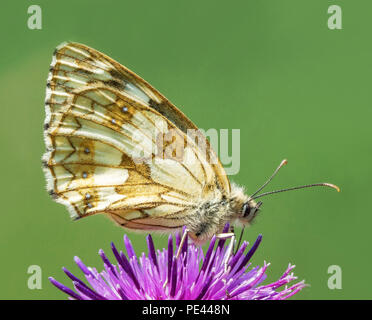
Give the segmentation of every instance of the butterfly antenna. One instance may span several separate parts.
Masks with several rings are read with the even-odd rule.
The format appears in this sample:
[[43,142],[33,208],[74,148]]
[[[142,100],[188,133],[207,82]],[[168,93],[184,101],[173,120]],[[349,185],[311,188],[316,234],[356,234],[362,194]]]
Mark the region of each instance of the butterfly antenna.
[[317,184],[312,184],[294,187],[277,190],[263,193],[259,195],[252,198],[253,199],[257,199],[267,195],[279,193],[288,191],[301,189],[313,187],[329,187],[337,190],[337,192],[340,192],[340,188],[337,186],[333,184],[327,183],[315,183]]
[[252,199],[254,199],[254,197],[268,185],[276,175],[281,168],[289,162],[285,159],[284,159],[276,169],[270,178],[255,192],[249,197]]

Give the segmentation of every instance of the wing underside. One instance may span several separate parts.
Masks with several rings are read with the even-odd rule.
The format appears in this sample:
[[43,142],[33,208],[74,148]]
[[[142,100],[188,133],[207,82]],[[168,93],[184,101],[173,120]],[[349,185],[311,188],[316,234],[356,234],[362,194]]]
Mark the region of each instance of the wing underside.
[[[219,162],[210,164],[210,154],[205,154],[187,132],[187,128],[196,128],[183,114],[143,80],[110,58],[86,46],[68,43],[59,46],[54,54],[47,85],[46,104],[45,139],[47,150],[43,157],[43,163],[48,185],[49,192],[56,201],[67,206],[73,219],[99,213],[106,213],[118,223],[129,228],[146,230],[179,228],[183,223],[182,217],[193,210],[195,204],[206,191],[213,191],[210,186],[217,185],[223,191],[230,191],[228,180]],[[170,156],[169,150],[181,150],[180,154]]]

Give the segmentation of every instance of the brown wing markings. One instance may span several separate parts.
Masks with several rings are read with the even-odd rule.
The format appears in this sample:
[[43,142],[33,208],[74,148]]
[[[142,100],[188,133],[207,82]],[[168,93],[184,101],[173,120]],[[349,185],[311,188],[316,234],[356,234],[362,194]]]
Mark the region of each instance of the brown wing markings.
[[67,197],[62,194],[58,194],[58,197],[62,198],[62,199],[70,204],[74,209],[77,214],[78,214],[79,218],[83,217],[84,215],[84,213],[81,213],[79,209],[76,205],[76,204],[72,202],[67,198],[69,197]]
[[[57,60],[56,66],[58,64],[63,64],[68,65],[69,61],[63,60],[62,56],[72,59],[81,68],[90,72],[95,73],[88,67],[92,67],[92,66],[96,69],[101,69],[99,70],[107,71],[107,70],[97,65],[93,64],[94,60],[89,58],[85,59],[80,59],[78,58],[65,53],[66,52],[59,51],[55,56]],[[96,60],[98,60],[102,62],[101,58]]]
[[[148,216],[149,215],[139,218],[129,219],[129,220],[125,218],[125,214],[124,212],[123,216],[114,212],[115,211],[111,211],[107,213],[110,214],[114,216],[118,219],[114,221],[118,222],[121,226],[131,229],[144,230],[156,230],[177,229],[183,226],[185,222],[178,221],[181,223],[177,225],[169,225],[169,220],[182,220],[180,219],[169,219],[165,218],[161,219],[162,220],[158,219],[155,221],[165,221],[164,225],[162,224],[154,224],[155,220]],[[150,223],[145,223],[146,219],[150,221]],[[140,211],[142,210],[138,210],[136,211]]]
[[[118,92],[111,89],[110,87],[104,86],[101,84],[90,84],[89,86],[85,86],[81,89],[72,88],[60,83],[57,83],[54,81],[55,77],[54,75],[50,81],[52,85],[62,89],[66,89],[68,94],[70,94],[70,98],[74,99],[70,102],[66,102],[66,103],[62,105],[70,105],[76,102],[76,101],[79,97],[83,97],[92,101],[92,102],[102,106],[103,108],[106,107],[92,97],[89,97],[83,95],[90,92],[98,93],[112,103],[115,103],[116,100],[114,100],[109,96],[105,94],[100,90],[106,90],[110,91],[116,95],[118,95]],[[56,94],[60,92],[55,89],[53,89],[51,94]],[[127,101],[126,101],[129,105],[131,103]]]
[[[108,142],[97,139],[89,138],[89,140],[94,141],[96,141],[110,146],[123,153],[127,158],[127,156],[123,151],[114,145],[109,143]],[[175,187],[166,186],[170,191],[172,191],[176,192],[185,196],[189,196],[189,194],[181,190],[174,188]],[[80,137],[82,136],[77,133],[73,134],[74,133],[68,134],[65,133],[61,134],[59,132],[58,136],[69,137],[77,137],[82,138]],[[149,179],[149,174],[151,175],[151,173],[143,174],[145,173],[142,171],[142,175],[147,179]],[[53,159],[56,151],[56,148],[54,144],[53,149],[53,156],[49,158]],[[152,183],[160,186],[165,187],[163,184],[157,183],[153,181]],[[147,164],[145,164],[138,164],[135,166],[143,166]],[[52,139],[53,143],[55,143],[55,139]],[[53,167],[57,164],[52,164]],[[56,180],[56,178],[54,175],[54,180]],[[137,173],[141,173],[138,170]],[[112,167],[114,166],[109,166]]]
[[[101,143],[109,146],[116,149],[117,150],[124,154],[125,154],[122,149],[119,148],[113,144],[110,143],[104,140],[93,138],[87,138],[83,135],[81,135],[77,133],[58,133],[56,134],[50,134],[51,137],[58,137],[56,136],[63,137],[67,137],[65,138],[72,137],[77,137],[81,139],[84,139],[93,141]],[[53,151],[57,151],[55,149],[55,146],[53,146]],[[51,158],[53,158],[52,156]]]
[[[85,50],[96,59],[102,62],[103,61],[107,66],[107,62],[116,69],[111,68],[110,66],[110,73],[112,77],[127,81],[128,82],[133,82],[137,84],[135,80],[139,76],[137,76],[132,72],[128,69],[123,66],[119,63],[108,56],[91,48],[81,44],[71,42],[73,43],[68,43],[66,47],[70,48],[70,49],[75,46],[84,50]],[[118,69],[125,73],[118,73],[117,70]],[[91,60],[92,62],[95,60]],[[103,57],[104,59],[101,58]]]
[[[68,103],[65,103],[53,102],[49,99],[50,100],[46,100],[45,102],[46,106],[47,104],[50,108],[52,104],[53,106],[53,108],[55,104],[56,105],[63,107],[68,105]],[[53,116],[55,112],[54,111],[53,109]],[[49,121],[49,123],[51,122],[53,121]]]
[[[67,113],[63,115],[64,120],[67,116],[72,116],[76,121],[79,125],[79,128],[74,129],[72,133],[67,135],[74,136],[84,137],[86,138],[84,135],[77,132],[79,130],[83,127],[79,121],[79,119],[85,120],[96,124],[102,126],[115,132],[116,133],[118,133],[129,140],[133,141],[135,143],[139,143],[139,141],[136,141],[132,139],[129,135],[125,133],[120,130],[115,129],[114,125],[111,125],[107,123],[103,123],[93,119],[85,117],[85,115],[79,115],[71,113]],[[58,133],[57,135],[65,135],[67,134],[62,134]],[[94,139],[89,137],[89,139],[94,140],[96,140]],[[96,139],[97,141],[101,141],[103,140]],[[123,150],[120,151],[123,152]]]
[[63,201],[68,203],[73,207],[75,211],[81,219],[82,215],[78,208],[74,203],[70,201],[68,197],[64,196],[63,192],[57,192],[57,180],[53,168],[49,167],[50,172],[53,177],[53,190],[49,190],[49,194],[55,199],[57,200],[61,198],[63,199]]
[[121,216],[113,213],[108,214],[113,216],[113,220],[123,227],[128,229],[139,230],[158,230],[158,231],[162,230],[177,229],[181,228],[184,224],[177,226],[168,226],[170,225],[163,226],[165,225],[147,224],[141,223],[138,221],[134,222],[133,220],[127,220]]
[[[85,77],[88,80],[90,80],[90,79],[93,74],[93,72],[91,70],[83,68],[84,67],[78,67],[80,68],[75,68],[75,70],[71,70],[67,71],[68,70],[64,71],[67,73],[76,75]],[[65,64],[62,63],[58,63],[60,66]],[[87,81],[87,83],[89,83],[91,82]]]
[[[72,85],[68,83],[70,82],[74,82],[78,84],[83,85],[82,80],[79,79],[69,75],[67,71],[59,69],[58,72],[63,74],[53,74],[52,78],[57,86],[58,86],[65,89],[70,93],[72,93],[70,92],[76,88]],[[88,81],[85,81],[85,85],[89,83]]]
[[[82,133],[76,132],[85,124],[81,120],[92,122],[107,129],[112,129],[109,121],[106,126],[100,120],[108,120],[104,118],[112,116],[113,120],[117,114],[115,108],[122,98],[127,98],[128,101],[132,94],[135,101],[140,100],[145,104],[135,108],[142,116],[138,118],[141,122],[141,117],[153,125],[159,130],[157,124],[143,110],[151,109],[153,113],[158,114],[162,117],[165,117],[169,127],[169,123],[177,127],[189,137],[186,132],[188,128],[198,129],[198,128],[164,97],[150,85],[135,74],[107,56],[85,46],[77,44],[70,44],[59,49],[55,55],[55,71],[54,69],[48,85],[59,92],[50,91],[50,100],[57,104],[64,106],[59,109],[55,106],[49,106],[50,115],[48,120],[53,126],[56,131],[63,126],[66,114],[72,116],[64,126],[71,132],[65,135],[73,149],[71,152],[67,149],[68,154],[57,155],[57,158],[64,158],[57,163],[74,176],[76,176],[63,165],[73,165],[73,163],[66,162],[76,150],[71,140],[67,137],[72,136],[77,136],[81,139],[85,139],[90,140],[89,134],[89,130],[97,128],[88,124],[87,131]],[[229,183],[222,167],[220,169],[217,164],[210,168],[204,166],[207,165],[199,160],[200,156],[195,152],[196,156],[199,161],[204,178],[212,168],[217,182],[221,180],[221,184],[227,191]],[[95,113],[95,108],[94,103],[97,103],[99,112],[96,117],[102,117],[95,121],[86,116],[88,111],[87,108],[78,116],[73,108],[76,106],[71,101],[71,95],[75,102],[80,97],[90,98],[90,106],[85,102],[80,106],[90,108],[89,113]],[[96,90],[94,94],[99,94],[103,99],[99,98],[102,104],[90,97],[84,95],[87,90],[87,86],[89,90]],[[54,152],[55,148],[54,137],[49,135],[54,148],[52,150],[48,147],[49,154],[45,154],[51,159],[55,158]],[[66,202],[70,203],[76,213],[81,216],[79,209],[63,195],[57,195]],[[186,171],[200,186],[202,183],[186,166],[182,164]],[[166,186],[168,190],[187,196],[190,201],[189,193]],[[81,91],[79,86],[69,82],[80,80],[80,83],[84,83],[87,78],[86,86]],[[56,189],[56,182],[58,173],[51,167],[50,171],[54,180],[54,186]],[[149,205],[172,204],[167,201],[147,203]],[[184,209],[172,213],[172,215],[179,215],[185,210],[185,205],[180,205],[175,203]],[[119,147],[111,146],[120,151],[124,157],[128,158],[119,143]],[[111,96],[105,95],[108,91],[113,92],[116,96],[115,102]],[[131,92],[133,86],[138,88],[141,92]],[[126,83],[131,82],[131,87],[124,91]],[[111,144],[99,139],[91,139],[102,143]],[[90,215],[100,212],[105,212],[105,210],[86,213]],[[133,128],[140,129],[135,123],[130,123]],[[151,178],[151,174],[146,173],[147,179]],[[117,128],[113,128],[116,133],[121,132]],[[128,140],[132,140],[131,136],[125,135]],[[128,163],[128,159],[124,159],[122,163]],[[162,227],[162,224],[152,226],[155,227]],[[105,100],[113,102],[107,105]],[[101,77],[99,70],[104,70]],[[152,106],[148,107],[147,106],[149,100]],[[147,131],[140,131],[147,136]],[[173,193],[170,197],[178,198]],[[166,229],[171,228],[166,222]],[[54,136],[64,136],[64,134],[57,134]],[[127,208],[132,211],[137,209],[133,208]],[[109,133],[109,131],[104,130],[103,133]],[[149,96],[148,100],[143,94]],[[114,138],[121,137],[117,134]],[[111,75],[114,80],[110,80]],[[59,115],[54,113],[59,111]],[[88,164],[85,160],[84,165]],[[155,183],[147,182],[152,185]],[[164,195],[161,192],[159,196]],[[76,121],[77,127],[74,126]],[[153,196],[154,200],[158,199]],[[99,61],[94,61],[94,58]],[[49,168],[49,161],[47,165]]]
[[[99,105],[113,115],[112,119],[116,119],[119,114],[125,120],[120,119],[124,125],[124,121],[129,121],[134,114],[134,111],[139,112],[152,124],[160,131],[160,130],[154,121],[145,114],[142,110],[146,110],[146,107],[134,101],[129,98],[119,94],[111,90],[110,91],[117,95],[119,100],[124,102],[128,104],[128,110],[125,115],[129,114],[131,117],[126,117],[118,112],[111,111],[108,107],[112,105],[103,105],[97,101],[90,97],[85,96],[82,94],[96,89],[90,88],[87,90],[81,91],[79,94],[75,93],[76,96],[79,96],[86,98]],[[104,126],[122,134],[121,130],[116,130],[120,128],[120,123],[113,124],[109,119],[104,119],[102,115],[99,115],[99,117],[106,121],[102,123],[89,118],[84,117],[84,116],[79,114],[77,115],[73,113],[72,107],[80,107],[74,103],[78,99],[76,97],[70,108],[66,112],[65,114],[72,114],[77,117],[93,122],[99,125],[103,125]],[[133,123],[130,123],[133,127],[140,131],[148,138],[155,144],[156,142],[153,137],[151,137],[144,131],[139,127]],[[103,97],[109,97],[99,90],[95,91],[102,94]],[[94,108],[92,103],[92,113],[95,114]],[[118,104],[117,99],[114,103]],[[130,110],[131,106],[134,110]],[[124,136],[129,137],[128,134]],[[107,90],[107,88],[101,88]]]
[[[80,68],[78,72],[74,71],[62,70],[60,66],[67,65],[61,61],[58,64],[59,69],[56,69],[64,74],[64,78],[57,74],[53,74],[52,79],[54,80],[56,79],[60,81],[53,81],[56,85],[62,88],[71,93],[71,90],[74,90],[74,87],[69,86],[67,82],[72,81],[77,83],[81,83],[79,79],[74,77],[74,75],[78,77],[82,75],[86,80],[85,86],[91,87],[95,85],[101,86],[103,85],[107,90],[108,88],[117,90],[120,92],[125,92],[126,83],[120,83],[114,79],[105,80],[96,78],[94,78],[95,72],[86,68]],[[103,70],[107,72],[107,70],[100,68]],[[96,66],[93,67],[97,68]]]
[[[150,99],[150,106],[158,113],[166,118],[170,122],[180,128],[182,131],[187,133],[187,129],[193,129],[198,130],[196,126],[180,111],[173,105],[164,97],[159,93],[158,98],[162,98],[160,103],[158,103],[154,100]],[[130,75],[129,80],[134,80],[135,85],[141,84],[145,84],[145,87],[152,89],[154,91],[156,91],[152,86],[148,84],[142,79],[132,72],[121,65],[117,63],[107,56],[103,55],[106,60],[111,64],[114,65],[118,64],[120,66],[119,70],[124,71],[126,76]],[[220,185],[224,185],[225,187],[230,188],[229,182],[227,178],[220,175],[224,175],[223,168],[213,165],[212,167],[220,182]],[[120,77],[120,73],[111,70],[110,74],[114,77],[127,81],[128,81],[127,77]],[[80,47],[87,51],[94,56],[100,58],[97,54],[85,46],[77,45],[77,47]],[[209,142],[210,141],[206,140],[209,148],[210,148]],[[151,120],[143,113],[142,114],[149,120]],[[202,166],[204,173],[206,169]],[[139,89],[143,89],[140,85]],[[207,156],[210,156],[209,151]],[[210,152],[214,152],[211,149]],[[98,59],[101,61],[103,59]],[[147,94],[149,92],[144,92]]]
[[[132,140],[135,143],[139,143],[138,141],[134,141],[129,135],[125,133],[120,130],[117,130],[117,124],[113,124],[109,121],[105,122],[100,122],[92,118],[86,117],[86,114],[75,114],[71,108],[69,109],[72,111],[66,111],[66,113],[64,113],[60,122],[62,122],[58,125],[58,129],[61,126],[64,121],[68,116],[72,116],[75,120],[77,123],[79,127],[72,132],[71,135],[78,135],[77,131],[83,127],[79,120],[80,119],[84,119],[84,120],[92,122],[98,125],[102,125],[102,126],[122,135],[128,138],[128,140]],[[131,123],[132,126],[140,131],[145,136],[149,139],[151,139],[152,143],[156,144],[158,142],[154,140],[154,138],[149,136],[148,134],[135,124]],[[161,129],[144,113],[139,110],[137,110],[137,112],[141,112],[143,116],[155,126],[160,131]],[[199,184],[201,184],[190,171],[186,168],[188,172],[192,175],[194,179],[196,179]],[[120,151],[123,152],[123,150]]]
[[[163,191],[157,193],[161,200],[160,201],[152,202],[146,202],[146,207],[141,208],[144,210],[146,209],[150,209],[163,204],[172,205],[183,208],[186,207],[190,208],[194,208],[196,206],[188,204],[183,204],[171,202],[168,200],[163,199],[161,196],[166,194],[170,192],[170,191],[177,192],[174,188],[162,185],[154,182],[150,185],[157,186],[160,188],[163,188]],[[116,191],[118,194],[122,194],[128,196],[126,197],[130,198],[130,193],[126,193],[121,190],[119,191],[118,189],[127,187],[126,183],[122,186],[116,186]],[[124,200],[123,199],[119,199],[119,200],[112,202],[111,206],[112,205],[120,202]],[[182,201],[186,202],[188,201],[184,199],[179,197],[172,197]],[[134,186],[146,185],[144,184],[139,183],[135,185]]]
[[61,194],[73,191],[77,191],[89,189],[96,188],[107,188],[118,187],[118,184],[115,184],[111,185],[97,185],[91,186],[93,185],[87,186],[85,186],[73,188],[66,190],[60,192],[60,195]]
[[[64,165],[62,165],[63,168],[72,175],[72,177],[68,183],[67,182],[66,188],[67,190],[65,191],[70,191],[72,190],[68,189],[68,186],[71,185],[72,182],[76,177],[75,173],[73,172],[68,168]],[[55,183],[55,190],[58,190],[57,186]],[[60,191],[59,190],[58,194],[64,193]],[[55,182],[56,183],[57,183],[57,178]],[[54,171],[54,168],[53,169]]]
[[150,177],[145,174],[145,173],[140,171],[140,170],[133,170],[129,171],[129,175],[127,182],[132,183],[132,180],[136,181],[136,179],[132,176],[130,176],[134,174],[132,173],[138,174],[148,181],[152,183],[151,184],[159,186],[159,187],[164,188],[177,193],[181,195],[189,198],[190,196],[189,194],[181,190],[176,189],[176,188],[159,183],[152,180],[151,175]]
[[[84,137],[84,135],[81,135],[76,132],[77,131],[82,128],[82,126],[78,119],[83,119],[89,121],[90,121],[96,124],[101,125],[116,132],[118,132],[119,131],[114,129],[110,126],[108,126],[92,119],[86,118],[83,116],[78,115],[74,115],[74,117],[79,125],[79,128],[75,130],[74,131],[71,135]],[[181,164],[185,169],[199,185],[203,185],[187,167],[181,161]],[[146,132],[144,132],[141,128],[134,124],[130,124],[134,127],[140,131],[147,137],[155,144],[156,144],[156,142],[153,138],[148,136]],[[120,132],[123,136],[125,136],[129,139],[127,140],[131,140],[135,143],[139,143],[134,140],[128,135],[124,133]],[[92,140],[95,140],[106,144],[114,147],[114,146],[110,144],[97,139],[93,139],[89,138]],[[116,147],[114,148],[118,149],[121,153],[125,151],[119,149]],[[143,114],[143,115],[151,121],[151,119],[147,117],[147,116]],[[152,157],[157,156],[152,153]],[[70,145],[71,143],[69,139]],[[204,167],[203,165],[203,169],[204,171]],[[72,154],[74,153],[73,151]]]
[[[81,107],[83,106],[79,105],[76,103],[79,98],[87,98],[79,93],[78,94],[74,94],[74,95],[73,99],[71,103],[69,103],[70,107],[66,112],[67,113],[71,113],[72,115],[75,109],[77,113],[78,112],[81,111],[81,112],[86,111]],[[90,100],[90,107],[89,105],[90,111],[86,113],[84,113],[88,115],[95,114],[94,104],[96,103],[99,104],[91,99]]]
[[[78,127],[72,131],[73,132],[68,134],[59,132],[55,133],[53,132],[47,133],[51,136],[66,136],[64,137],[73,136],[77,136],[81,138],[87,138],[83,135],[78,133],[77,131],[84,127],[82,125],[79,120],[80,119],[81,119],[100,125],[113,131],[118,132],[122,135],[128,138],[131,138],[128,135],[112,127],[105,124],[89,118],[86,118],[85,115],[75,114],[71,112],[67,112],[63,114],[61,119],[58,124],[54,129],[53,131],[57,130],[63,125],[64,121],[67,117],[71,117],[75,120],[78,125]],[[111,144],[106,141],[89,137],[90,140],[101,142],[116,148],[117,149],[122,152],[124,152],[123,151]]]
[[[166,201],[150,201],[152,202],[147,202],[142,204],[142,206],[138,206],[135,210],[133,210],[133,208],[129,206],[128,207],[124,206],[119,209],[115,209],[117,210],[111,208],[106,211],[112,212],[119,211],[121,211],[122,210],[130,212],[130,211],[137,211],[141,209],[146,210],[152,209],[161,205],[165,205],[164,204],[176,206],[182,208],[186,207],[185,206],[177,203],[174,203]],[[195,206],[193,206],[189,205],[188,208],[195,208]],[[117,201],[116,201],[112,203],[111,204],[111,205],[117,203]],[[102,211],[105,212],[105,210]]]
[[[57,189],[57,180],[54,169],[50,168],[49,168],[51,173],[53,177],[53,189],[56,195],[58,196]],[[51,134],[48,135],[50,136],[52,143],[52,147],[53,145],[52,151],[50,157],[50,159],[53,159],[56,152],[57,151],[55,143],[55,138],[54,140]]]
[[[197,128],[186,116],[164,97],[163,96],[163,101],[161,103],[157,103],[157,102],[151,99],[149,103],[150,106],[166,118],[174,125],[177,127],[186,134],[188,129],[197,129]],[[182,121],[180,121],[181,117],[183,117]]]
[[[95,93],[97,93],[106,99],[106,100],[111,101],[111,104],[115,104],[117,102],[118,98],[120,98],[119,94],[115,90],[111,90],[106,87],[97,86],[95,90],[96,90]],[[106,90],[110,91],[116,95],[116,99],[114,99],[105,93],[104,90]],[[88,91],[87,89],[86,91]]]
[[[217,174],[221,168],[219,167],[215,164],[211,164],[212,168],[216,174],[216,176],[215,177],[218,182],[216,184],[219,190],[225,194],[227,193],[225,188],[223,187],[225,184],[223,180],[223,176],[221,174]],[[227,178],[228,185],[230,189],[230,181]]]
[[159,221],[164,220],[164,225],[160,224],[149,223],[145,223],[145,221],[150,220],[150,222],[155,222],[154,219],[150,218],[138,218],[140,219],[136,219],[130,220],[130,222],[143,225],[145,226],[154,227],[154,229],[159,230],[159,228],[163,227],[169,229],[169,228],[176,229],[177,229],[183,226],[186,223],[180,221],[180,224],[175,225],[171,226],[169,225],[167,220],[175,220],[166,218],[164,219],[158,218],[157,217],[156,222],[161,222]]
[[[116,187],[121,186],[116,184],[114,185],[103,185],[85,186],[74,188],[73,188],[63,191],[58,192],[58,194],[62,194],[67,192],[83,190],[83,189],[98,188],[103,188]],[[152,181],[144,182],[142,183],[145,185],[147,184],[152,185],[156,185],[163,188],[167,188],[169,191],[167,192],[172,191],[178,193],[187,197],[191,196],[190,195],[181,190],[179,190],[173,187],[168,186]],[[131,183],[133,184],[128,184],[128,186],[135,186],[139,184],[137,183]],[[176,197],[172,195],[172,197],[179,199],[184,201],[186,199]],[[56,183],[57,181],[54,174],[54,183],[56,184]],[[63,167],[66,169],[63,164],[59,165]],[[54,190],[57,190],[57,188],[55,184],[55,186]],[[168,203],[165,199],[163,203]],[[123,184],[125,185],[128,183],[126,182]],[[57,165],[52,165],[52,167],[56,166]],[[136,173],[140,174],[137,170]]]
[[76,152],[76,149],[72,142],[71,143],[70,137],[66,137],[68,142],[69,142],[69,143],[73,150],[67,155],[66,156],[65,158],[61,160],[61,162],[65,162],[66,160],[67,159]]
[[[84,49],[88,51],[93,57],[106,65],[106,69],[95,64],[94,63],[94,59],[87,57],[81,59],[75,56],[72,56],[66,53],[66,48],[74,51],[74,47],[68,45],[64,48],[64,52],[60,51],[60,55],[55,57],[58,58],[57,63],[62,64],[62,65],[67,63],[60,57],[61,55],[73,60],[83,71],[83,75],[89,79],[92,74],[93,76],[96,72],[90,68],[103,70],[109,74],[114,78],[122,80],[122,84],[114,79],[107,80],[97,79],[93,79],[91,82],[99,81],[104,84],[115,88],[120,90],[124,90],[127,83],[131,80],[126,79],[121,76],[118,76],[118,73],[113,72],[112,66],[109,61],[106,61],[100,58],[102,57],[91,50]],[[74,71],[67,71],[70,72]],[[106,63],[109,62],[109,64]]]
[[111,165],[102,163],[92,162],[88,162],[72,161],[74,162],[60,163],[60,162],[52,164],[47,164],[50,166],[54,166],[73,165],[87,166],[102,167],[113,168],[124,169],[128,169],[130,170],[134,168],[132,167],[121,165]]
[[133,83],[149,97],[149,106],[158,113],[164,117],[174,125],[179,128],[187,135],[187,129],[193,129],[198,130],[197,126],[190,120],[175,106],[164,96],[153,87],[149,83],[127,68],[108,56],[84,45],[77,43],[69,43],[66,47],[77,47],[87,51],[98,60],[102,61],[101,56],[112,65],[117,69],[110,69],[109,72],[112,77]]
[[[58,133],[54,135],[49,134],[51,135],[49,136],[63,136],[67,138],[70,137],[77,137],[81,139],[85,139],[86,140],[99,142],[103,144],[109,145],[109,146],[114,148],[123,154],[125,154],[129,159],[129,157],[125,152],[123,149],[121,149],[114,145],[106,141],[89,137],[88,139],[85,134],[77,131],[83,127],[79,121],[79,119],[83,119],[103,126],[117,133],[118,131],[112,128],[98,122],[91,119],[87,119],[78,115],[74,115],[73,117],[80,127],[72,131],[74,132],[68,133]],[[122,132],[119,132],[121,135],[126,137],[131,141],[134,143],[138,143],[140,142],[134,140],[128,135]],[[54,144],[53,149],[53,154],[52,158],[54,158],[56,149],[56,147]],[[90,148],[90,152],[93,158],[94,147]],[[155,156],[153,152],[152,154],[152,158]],[[54,138],[53,141],[55,141]],[[72,154],[74,153],[73,151]]]
[[[86,114],[80,115],[82,114],[77,114],[72,111],[72,107],[77,106],[74,104],[70,105],[69,109],[65,112],[62,115],[61,119],[56,127],[52,127],[53,131],[49,133],[49,135],[53,135],[54,131],[58,130],[63,124],[64,120],[68,117],[70,116],[74,118],[78,125],[78,128],[74,130],[71,134],[71,135],[75,135],[79,129],[83,127],[79,120],[77,119],[84,119],[84,120],[92,122],[98,125],[101,125],[116,132],[118,132],[128,138],[130,138],[130,136],[124,133],[120,130],[117,130],[117,126],[113,125],[110,121],[107,121],[107,123],[103,123],[90,118],[85,117]],[[135,124],[131,123],[132,126],[139,130],[146,136],[150,139],[151,139],[153,143],[157,142],[150,137],[149,138],[148,134]],[[153,121],[145,115],[151,123],[153,123]],[[64,134],[60,134],[58,133],[54,135],[66,135]],[[59,104],[63,106],[68,104]],[[94,103],[100,104],[99,103],[95,101]],[[100,141],[102,140],[98,140],[96,141]],[[100,105],[103,107],[105,106]]]

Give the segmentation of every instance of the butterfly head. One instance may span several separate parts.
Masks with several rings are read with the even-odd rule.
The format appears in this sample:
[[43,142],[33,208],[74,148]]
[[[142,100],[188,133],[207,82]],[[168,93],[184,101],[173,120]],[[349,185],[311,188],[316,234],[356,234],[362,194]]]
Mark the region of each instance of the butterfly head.
[[232,184],[231,202],[230,200],[232,214],[229,218],[245,226],[251,224],[258,214],[260,210],[262,203],[261,201],[257,202],[250,196],[246,195],[243,188],[234,184]]
[[251,224],[252,222],[258,214],[262,203],[261,201],[256,203],[255,201],[251,199],[244,203],[242,207],[241,214],[239,218],[240,222],[244,225]]

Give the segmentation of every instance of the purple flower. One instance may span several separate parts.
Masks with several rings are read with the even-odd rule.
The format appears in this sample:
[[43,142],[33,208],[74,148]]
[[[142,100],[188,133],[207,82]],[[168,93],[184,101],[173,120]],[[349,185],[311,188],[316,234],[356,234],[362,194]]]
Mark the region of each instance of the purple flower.
[[98,251],[104,263],[104,270],[100,273],[94,268],[87,267],[77,256],[75,261],[84,274],[89,286],[70,272],[64,267],[63,271],[72,280],[75,291],[60,283],[51,277],[49,279],[53,285],[68,295],[70,299],[95,300],[161,300],[165,299],[188,300],[204,299],[209,300],[287,299],[305,287],[304,281],[298,282],[289,287],[285,285],[296,279],[292,272],[295,266],[289,265],[287,269],[278,280],[270,284],[262,285],[266,277],[265,273],[269,265],[266,261],[262,267],[257,266],[252,268],[249,261],[261,242],[261,234],[246,254],[248,243],[244,241],[236,253],[229,257],[227,271],[224,262],[226,258],[227,247],[224,240],[217,240],[213,237],[205,255],[201,247],[185,242],[178,260],[175,253],[180,244],[180,235],[176,234],[176,250],[173,247],[173,237],[169,236],[168,249],[155,250],[151,235],[147,235],[148,255],[144,253],[137,257],[128,236],[124,235],[124,242],[127,254],[117,250],[112,242],[111,247],[117,263],[113,265],[102,250]]

